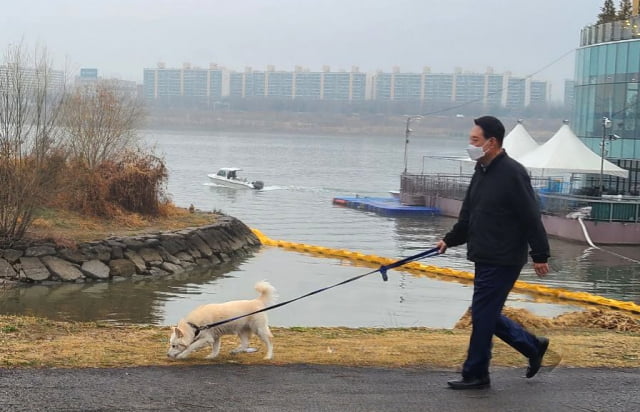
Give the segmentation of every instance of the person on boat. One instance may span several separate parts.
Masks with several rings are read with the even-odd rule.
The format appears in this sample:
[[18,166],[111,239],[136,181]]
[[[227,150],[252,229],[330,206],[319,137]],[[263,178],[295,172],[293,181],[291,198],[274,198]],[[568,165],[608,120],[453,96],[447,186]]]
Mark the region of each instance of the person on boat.
[[448,385],[454,389],[477,389],[490,387],[489,369],[493,334],[498,337],[528,358],[529,362],[525,377],[531,378],[538,372],[549,343],[548,338],[535,336],[513,321],[500,313],[509,293],[528,259],[527,254],[529,247],[534,269],[538,277],[544,277],[550,271],[547,262],[550,255],[548,239],[541,218],[539,207],[526,169],[508,155],[502,147],[505,131],[503,124],[496,117],[484,116],[476,119],[470,133],[467,151],[471,159],[476,161],[475,171],[465,196],[457,223],[453,227],[437,245],[440,253],[444,253],[447,248],[467,243],[467,258],[475,264],[474,288],[471,307],[472,328],[467,357],[462,369],[462,379],[449,381]]

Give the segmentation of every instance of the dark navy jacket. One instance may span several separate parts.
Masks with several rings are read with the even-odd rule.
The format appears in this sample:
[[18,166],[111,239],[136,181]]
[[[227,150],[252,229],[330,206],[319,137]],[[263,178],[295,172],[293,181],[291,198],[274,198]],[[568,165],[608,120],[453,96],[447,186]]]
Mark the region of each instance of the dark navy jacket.
[[537,263],[546,263],[549,256],[549,246],[546,232],[542,223],[539,205],[531,185],[530,178],[525,168],[503,151],[485,168],[478,162],[460,212],[458,221],[444,239],[448,247],[467,243],[467,258],[473,262],[500,266],[515,265],[524,265],[527,261],[527,253],[530,246],[532,260]]

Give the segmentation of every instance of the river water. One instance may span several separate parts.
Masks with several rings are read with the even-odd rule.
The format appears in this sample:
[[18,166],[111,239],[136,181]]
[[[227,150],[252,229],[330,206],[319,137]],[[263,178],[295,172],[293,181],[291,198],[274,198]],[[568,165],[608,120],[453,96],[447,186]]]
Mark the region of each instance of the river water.
[[[405,140],[400,129],[397,136],[382,137],[360,136],[303,136],[295,135],[146,131],[145,140],[164,156],[170,171],[167,191],[178,206],[220,211],[236,217],[270,238],[349,250],[400,259],[434,246],[455,221],[447,217],[392,218],[332,205],[335,196],[388,196],[388,190],[398,190],[400,174],[404,168]],[[67,320],[100,320],[164,325],[173,323],[199,304],[255,297],[254,283],[265,278],[276,287],[281,300],[290,299],[371,270],[334,259],[321,258],[264,246],[251,256],[214,270],[169,277],[126,280],[117,282],[25,287],[5,291],[0,302],[1,312],[29,314]],[[413,276],[401,271],[390,271],[387,283],[376,274],[274,310],[269,315],[272,326],[405,327],[409,326],[452,327],[469,305],[472,289],[471,285]],[[640,266],[636,263],[584,245],[552,239],[552,274],[540,281],[527,265],[520,280],[594,293],[608,297],[640,303]],[[407,167],[409,172],[432,171],[458,171],[459,165],[452,162],[436,161],[424,156],[463,154],[466,137],[436,139],[415,137],[408,145]],[[216,172],[219,167],[242,167],[243,175],[251,180],[262,180],[266,187],[261,191],[230,189],[210,184],[207,174]],[[512,294],[508,303],[547,316],[580,309],[576,305],[538,302],[528,295]],[[471,271],[473,266],[465,259],[465,247],[457,247],[423,263]],[[640,260],[640,247],[609,247],[616,253]]]

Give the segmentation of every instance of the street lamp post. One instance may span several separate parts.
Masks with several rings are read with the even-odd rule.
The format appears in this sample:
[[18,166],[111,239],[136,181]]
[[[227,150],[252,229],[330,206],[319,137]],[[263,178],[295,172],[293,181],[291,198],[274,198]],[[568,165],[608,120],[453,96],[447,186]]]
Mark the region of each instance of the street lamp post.
[[604,164],[605,146],[605,142],[607,135],[607,129],[610,128],[612,123],[610,119],[606,117],[602,117],[602,127],[603,131],[601,145],[601,162],[598,191],[601,195],[603,191],[603,174]]
[[404,170],[403,174],[407,174],[408,154],[408,146],[410,133],[413,131],[410,127],[410,122],[413,120],[419,120],[423,118],[423,116],[407,116],[406,127],[405,132],[405,136],[404,159]]

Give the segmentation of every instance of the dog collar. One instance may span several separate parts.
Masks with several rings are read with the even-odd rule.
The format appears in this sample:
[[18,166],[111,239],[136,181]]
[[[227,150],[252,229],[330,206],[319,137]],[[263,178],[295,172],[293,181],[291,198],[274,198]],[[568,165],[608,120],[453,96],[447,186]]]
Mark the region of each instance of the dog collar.
[[187,322],[188,324],[189,325],[195,329],[194,341],[196,340],[198,336],[201,331],[200,327],[190,322]]

